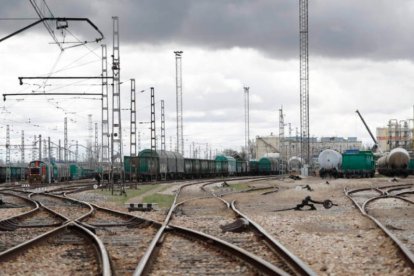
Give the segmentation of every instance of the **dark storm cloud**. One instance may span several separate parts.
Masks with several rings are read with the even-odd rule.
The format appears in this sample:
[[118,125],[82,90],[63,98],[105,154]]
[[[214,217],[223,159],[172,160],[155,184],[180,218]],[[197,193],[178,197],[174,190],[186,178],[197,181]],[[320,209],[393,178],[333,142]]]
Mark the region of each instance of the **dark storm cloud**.
[[[51,0],[47,1],[55,16],[72,16],[89,17],[105,32],[109,44],[112,32],[111,15],[120,16],[120,28],[121,41],[129,43],[140,43],[159,44],[171,42],[214,49],[237,47],[256,48],[271,56],[279,58],[296,58],[298,54],[298,0],[259,0],[255,1],[241,0],[182,0],[96,1],[64,1]],[[310,53],[315,55],[344,58],[397,59],[413,59],[411,47],[414,41],[411,28],[414,9],[413,1],[359,0],[314,0],[309,2]],[[35,13],[28,1],[12,1],[2,0],[1,2],[0,17],[34,17]],[[10,22],[4,25],[1,21],[0,31],[11,30]]]

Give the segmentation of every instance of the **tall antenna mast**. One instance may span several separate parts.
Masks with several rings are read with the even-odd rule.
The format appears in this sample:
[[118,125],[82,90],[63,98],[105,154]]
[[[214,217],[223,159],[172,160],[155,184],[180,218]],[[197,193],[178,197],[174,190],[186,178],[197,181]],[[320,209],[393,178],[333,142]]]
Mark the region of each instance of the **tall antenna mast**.
[[245,146],[246,156],[247,160],[250,160],[250,143],[249,139],[250,135],[250,125],[249,118],[250,114],[249,99],[249,87],[244,87],[244,95],[245,115]]
[[183,51],[175,51],[176,65],[176,92],[177,124],[177,152],[182,153],[180,154],[184,155],[184,150],[183,127],[183,114],[182,91],[182,57]]
[[165,135],[165,119],[164,100],[161,100],[161,151],[165,151],[166,150]]
[[[112,99],[112,144],[111,148],[112,154],[111,160],[112,164],[111,165],[113,169],[112,172],[114,172],[114,169],[120,172],[123,183],[123,164],[122,143],[122,134],[121,117],[120,76],[120,60],[119,37],[119,18],[116,16],[112,17],[113,21],[113,59],[112,70],[113,74]],[[112,181],[115,178],[111,177]]]
[[309,63],[308,40],[308,0],[299,0],[300,26],[300,123],[301,151],[301,156],[304,160],[305,165],[310,163],[310,143],[309,136],[310,138],[309,129]]
[[137,156],[136,133],[137,129],[136,122],[136,96],[135,83],[135,79],[131,79],[131,97],[130,118],[130,156]]
[[109,131],[109,116],[108,93],[108,81],[107,76],[108,78],[107,59],[107,48],[105,44],[103,44],[102,47],[102,104],[102,155],[101,153],[102,158],[102,162],[109,163],[109,136],[110,138]]
[[155,88],[151,87],[151,151],[156,151],[156,130],[155,113],[155,102],[154,89]]

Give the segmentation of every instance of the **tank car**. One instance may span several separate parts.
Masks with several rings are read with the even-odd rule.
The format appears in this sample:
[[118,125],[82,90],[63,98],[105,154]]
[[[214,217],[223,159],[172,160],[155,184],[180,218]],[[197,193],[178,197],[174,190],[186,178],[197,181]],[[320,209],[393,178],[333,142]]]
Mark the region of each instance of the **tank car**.
[[303,159],[297,156],[292,156],[288,161],[288,167],[290,172],[299,173],[300,173],[300,168],[301,168],[303,163]]
[[377,160],[378,172],[383,175],[390,176],[400,176],[405,177],[409,175],[408,167],[410,159],[408,152],[402,148],[395,148]]
[[340,176],[339,171],[341,167],[342,161],[342,155],[338,152],[334,150],[329,149],[325,149],[319,154],[318,159],[319,164],[320,168],[319,173],[322,178],[330,176],[336,178]]

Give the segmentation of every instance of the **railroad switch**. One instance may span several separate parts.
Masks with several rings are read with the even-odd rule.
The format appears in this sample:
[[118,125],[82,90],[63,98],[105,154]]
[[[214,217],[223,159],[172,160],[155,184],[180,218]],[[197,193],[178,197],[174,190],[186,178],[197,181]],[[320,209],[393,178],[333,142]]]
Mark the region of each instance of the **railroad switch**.
[[[292,208],[288,208],[279,210],[274,210],[274,212],[284,211],[293,210],[300,211],[304,211],[317,210],[314,204],[321,204],[325,209],[329,209],[333,206],[339,206],[336,204],[334,204],[331,200],[317,201],[310,198],[312,197],[308,196],[304,198],[301,203]],[[305,207],[308,207],[308,209],[305,209]]]
[[220,225],[222,232],[242,232],[248,229],[249,223],[245,218],[238,218],[233,222],[226,225]]

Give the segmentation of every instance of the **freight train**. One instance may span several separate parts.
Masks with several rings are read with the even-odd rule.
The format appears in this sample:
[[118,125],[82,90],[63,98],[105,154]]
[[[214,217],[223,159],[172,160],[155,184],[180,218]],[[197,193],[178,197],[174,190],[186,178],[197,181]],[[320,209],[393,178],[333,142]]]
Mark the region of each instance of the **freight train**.
[[408,152],[402,148],[396,148],[387,153],[386,153],[375,162],[374,154],[370,151],[349,150],[344,152],[342,155],[338,152],[333,150],[325,150],[320,153],[318,159],[320,165],[320,169],[319,173],[321,177],[344,177],[348,178],[355,177],[374,177],[376,168],[378,169],[378,173],[387,176],[396,176],[407,177],[410,173],[410,158]]
[[29,163],[28,174],[27,179],[30,184],[41,184],[59,182],[89,178],[93,178],[95,174],[95,170],[89,169],[83,167],[79,164],[75,163],[64,163],[35,160]]
[[6,182],[7,178],[7,170],[9,170],[10,180],[11,182],[22,181],[27,179],[28,173],[28,168],[23,166],[9,166],[11,167],[4,166],[0,166],[0,183],[2,183]]
[[251,160],[249,162],[224,155],[217,155],[214,160],[190,158],[184,158],[180,153],[168,151],[155,151],[148,149],[140,151],[137,157],[125,156],[124,159],[125,180],[130,181],[145,181],[158,180],[181,179],[206,178],[220,176],[263,175],[281,174],[280,166],[281,162],[279,158],[269,157],[264,157],[259,160]]

